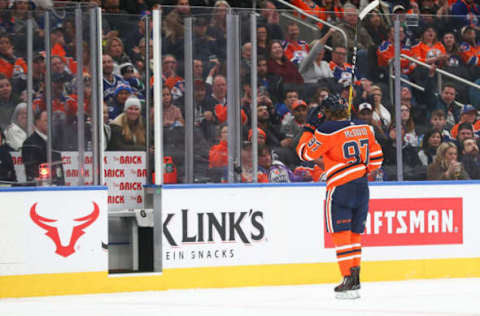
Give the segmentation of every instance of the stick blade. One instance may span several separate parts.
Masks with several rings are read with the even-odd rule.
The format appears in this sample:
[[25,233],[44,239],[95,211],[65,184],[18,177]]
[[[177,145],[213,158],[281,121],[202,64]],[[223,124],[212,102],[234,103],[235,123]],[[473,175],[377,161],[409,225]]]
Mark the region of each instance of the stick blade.
[[375,8],[379,5],[379,0],[374,0],[374,1],[368,4],[359,14],[359,19],[362,20],[363,20],[366,15]]

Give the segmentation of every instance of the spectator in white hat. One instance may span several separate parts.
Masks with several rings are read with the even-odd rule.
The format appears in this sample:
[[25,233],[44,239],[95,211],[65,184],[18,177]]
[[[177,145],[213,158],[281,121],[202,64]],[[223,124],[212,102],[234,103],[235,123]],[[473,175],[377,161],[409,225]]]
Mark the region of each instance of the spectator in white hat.
[[125,150],[126,151],[145,150],[146,141],[145,140],[146,136],[144,120],[141,115],[141,102],[136,96],[130,96],[125,103],[124,111],[110,123],[111,131],[111,136],[109,144],[107,148],[108,150],[115,151]]

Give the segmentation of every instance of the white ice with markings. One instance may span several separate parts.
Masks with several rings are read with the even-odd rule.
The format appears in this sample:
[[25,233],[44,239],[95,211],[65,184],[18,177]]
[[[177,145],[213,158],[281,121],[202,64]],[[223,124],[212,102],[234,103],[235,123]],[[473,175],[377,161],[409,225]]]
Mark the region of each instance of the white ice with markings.
[[146,316],[162,315],[189,316],[226,316],[273,315],[277,316],[330,315],[410,315],[480,315],[480,278],[466,279],[417,280],[393,282],[366,282],[362,284],[361,299],[342,301],[334,299],[333,284],[219,289],[172,290],[168,291],[46,297],[11,299],[0,299],[0,316],[45,315],[119,316],[123,315]]

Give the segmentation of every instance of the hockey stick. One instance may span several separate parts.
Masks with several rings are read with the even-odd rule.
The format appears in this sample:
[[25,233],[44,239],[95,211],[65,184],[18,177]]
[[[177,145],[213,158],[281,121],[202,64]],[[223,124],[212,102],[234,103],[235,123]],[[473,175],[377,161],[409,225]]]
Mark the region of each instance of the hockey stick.
[[348,109],[348,113],[350,114],[352,106],[353,100],[353,87],[354,83],[356,62],[357,52],[358,30],[358,26],[363,19],[364,19],[367,14],[379,5],[379,0],[374,0],[374,1],[370,3],[359,13],[358,18],[359,19],[356,24],[355,28],[354,43],[352,59],[352,73],[349,91]]

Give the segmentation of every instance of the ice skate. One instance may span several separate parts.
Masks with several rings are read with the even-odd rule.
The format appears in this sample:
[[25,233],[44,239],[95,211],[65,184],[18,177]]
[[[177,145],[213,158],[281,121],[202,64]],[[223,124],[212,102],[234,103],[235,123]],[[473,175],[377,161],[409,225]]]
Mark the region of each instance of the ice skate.
[[335,290],[335,297],[338,299],[355,299],[359,298],[358,290],[354,289],[354,284],[352,276],[345,276],[342,281],[342,283],[335,287],[334,292]]
[[351,271],[351,275],[353,283],[353,289],[358,291],[361,287],[360,282],[360,267],[352,267],[350,271]]

